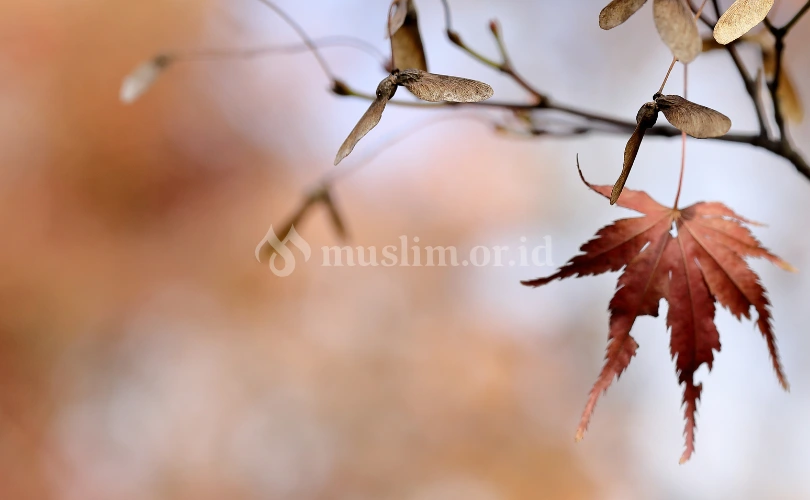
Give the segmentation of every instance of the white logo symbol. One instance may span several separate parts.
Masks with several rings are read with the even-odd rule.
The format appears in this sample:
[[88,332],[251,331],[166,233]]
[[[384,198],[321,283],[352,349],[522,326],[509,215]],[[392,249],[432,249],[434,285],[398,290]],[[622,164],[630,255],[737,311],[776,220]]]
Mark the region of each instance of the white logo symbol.
[[[303,254],[305,262],[309,260],[311,256],[311,250],[310,246],[297,232],[293,225],[283,240],[279,240],[271,226],[264,240],[268,244],[272,247],[272,253],[269,259],[269,267],[274,274],[280,277],[287,277],[295,270],[295,258],[293,253],[286,245],[288,241]],[[277,264],[277,257],[280,257],[284,262],[283,267],[279,268]],[[257,258],[259,257],[259,253],[264,244],[261,244],[257,249]]]

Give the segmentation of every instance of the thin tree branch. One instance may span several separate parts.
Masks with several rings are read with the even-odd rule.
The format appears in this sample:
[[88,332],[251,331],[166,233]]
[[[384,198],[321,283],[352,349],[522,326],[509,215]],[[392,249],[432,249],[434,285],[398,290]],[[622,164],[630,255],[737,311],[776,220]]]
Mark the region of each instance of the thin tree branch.
[[795,25],[810,9],[810,0],[808,0],[805,4],[796,14],[785,26],[781,28],[782,36],[785,37],[788,33]]
[[774,108],[774,118],[780,133],[780,143],[787,154],[798,155],[791,144],[785,118],[781,107],[781,103],[778,97],[778,93],[783,67],[785,44],[784,40],[790,31],[796,24],[810,9],[810,0],[808,0],[791,19],[790,21],[780,28],[775,27],[767,18],[765,19],[767,27],[775,38],[775,58],[776,58],[774,75],[772,81],[768,83],[768,87]]
[[[452,107],[475,107],[498,108],[510,111],[526,111],[536,113],[557,112],[585,120],[586,124],[576,127],[577,135],[596,133],[609,134],[623,134],[632,133],[636,126],[635,122],[579,109],[565,104],[557,103],[549,98],[543,103],[534,105],[516,103],[484,101],[476,103],[428,103],[394,100],[389,101],[389,105],[436,109]],[[755,134],[730,133],[723,136],[705,139],[703,140],[746,144],[767,150],[790,161],[803,176],[810,179],[810,166],[799,153],[790,148],[785,148],[780,140],[775,140]],[[671,126],[660,125],[651,128],[646,132],[646,136],[668,137],[680,137],[681,131]],[[335,93],[340,95],[357,97],[366,100],[373,101],[375,96],[356,91],[345,86]],[[557,133],[543,129],[532,133],[532,135],[554,137]]]
[[780,99],[778,97],[778,90],[782,72],[784,52],[784,41],[782,37],[776,37],[775,48],[776,58],[774,76],[772,81],[768,83],[769,90],[774,109],[774,118],[779,130],[781,143],[787,148],[791,148],[790,144],[786,121],[783,113]]
[[448,0],[441,0],[445,13],[446,34],[449,40],[472,57],[489,66],[507,75],[532,96],[537,104],[541,104],[546,100],[546,96],[534,87],[516,71],[507,52],[499,23],[495,20],[490,22],[490,28],[499,50],[501,57],[501,61],[497,62],[484,56],[464,43],[461,37],[452,27],[452,20]]
[[[760,131],[760,135],[764,137],[770,137],[765,111],[758,97],[759,94],[756,79],[751,76],[737,50],[736,41],[724,46],[735,65],[742,79],[744,86],[754,105]],[[710,20],[705,14],[701,14],[700,19],[709,29],[714,30],[716,23]],[[712,0],[713,5],[716,17],[720,18],[720,10],[718,0]]]
[[319,51],[317,46],[309,37],[304,29],[287,13],[272,2],[268,0],[257,0],[261,3],[272,10],[288,24],[299,36],[305,44],[309,47],[322,69],[331,80],[335,80],[335,76],[330,67]]

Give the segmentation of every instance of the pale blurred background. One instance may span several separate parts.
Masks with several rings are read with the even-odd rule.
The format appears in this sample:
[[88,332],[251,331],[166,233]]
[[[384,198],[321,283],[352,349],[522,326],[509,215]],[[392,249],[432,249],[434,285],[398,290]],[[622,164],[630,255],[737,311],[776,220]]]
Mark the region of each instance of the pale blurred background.
[[[737,323],[724,309],[716,315],[724,348],[704,383],[695,458],[679,467],[682,441],[681,393],[669,355],[664,319],[643,318],[633,332],[641,347],[629,370],[601,401],[585,441],[575,445],[573,437],[588,390],[601,368],[614,275],[559,283],[534,291],[518,281],[553,272],[553,268],[331,268],[318,266],[319,246],[339,243],[323,211],[315,210],[299,229],[317,256],[282,280],[254,260],[253,249],[270,224],[281,224],[320,175],[329,170],[337,149],[368,103],[334,95],[311,54],[279,55],[256,60],[176,66],[133,107],[118,102],[119,82],[134,66],[164,48],[243,47],[298,41],[291,29],[256,0],[0,0],[0,216],[4,238],[0,250],[0,499],[405,499],[409,500],[810,498],[810,396],[809,279],[755,262],[774,304],[775,329],[792,392],[782,392],[772,372],[764,341],[749,323]],[[602,225],[629,214],[584,189],[575,173],[576,153],[591,181],[611,184],[618,174],[625,137],[609,136],[528,140],[501,136],[469,115],[503,119],[503,113],[451,110],[431,111],[389,107],[382,122],[345,162],[357,162],[398,133],[455,113],[469,118],[437,124],[388,149],[335,190],[356,246],[396,244],[400,235],[420,238],[424,245],[493,246],[553,238],[553,263],[560,266]],[[499,18],[515,64],[526,77],[555,99],[630,119],[659,85],[671,57],[655,33],[649,5],[619,29],[603,33],[596,24],[603,1],[451,0],[456,28],[479,51],[497,56],[486,24]],[[683,203],[715,199],[770,227],[755,230],[767,246],[802,270],[808,270],[810,186],[787,162],[750,147],[690,141]],[[384,24],[387,0],[277,1],[313,36],[351,33],[386,51]],[[470,59],[445,40],[439,0],[420,0],[420,22],[432,70],[488,81],[500,100],[529,100],[513,82]],[[738,131],[753,130],[756,120],[727,54],[701,56],[691,67],[690,98],[730,114]],[[666,204],[674,197],[680,146],[678,140],[645,140],[628,187],[646,190]],[[384,76],[376,60],[355,49],[324,50],[336,73],[354,87],[370,93]],[[809,18],[792,35],[786,57],[805,101],[810,103]],[[780,0],[774,17],[779,24],[804,2]],[[793,128],[795,142],[810,155],[810,127]],[[669,90],[680,91],[681,73],[677,69]]]

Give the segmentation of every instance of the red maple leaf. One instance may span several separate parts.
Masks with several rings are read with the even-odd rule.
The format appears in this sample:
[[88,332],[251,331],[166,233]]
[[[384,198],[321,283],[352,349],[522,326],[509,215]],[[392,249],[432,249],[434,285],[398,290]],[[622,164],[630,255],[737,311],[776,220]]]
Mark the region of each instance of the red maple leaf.
[[[715,350],[720,351],[719,333],[714,322],[716,302],[725,307],[738,319],[751,317],[751,307],[758,313],[756,323],[767,344],[774,369],[781,385],[787,390],[788,385],[781,366],[771,325],[768,299],[758,277],[745,261],[746,256],[764,258],[785,270],[796,271],[790,265],[764,248],[745,226],[757,224],[742,217],[720,203],[700,202],[683,209],[675,209],[661,205],[644,192],[624,189],[617,205],[643,213],[642,217],[621,219],[599,230],[594,238],[580,248],[582,253],[572,258],[552,276],[522,282],[528,286],[538,287],[555,280],[624,270],[619,278],[616,292],[609,305],[610,314],[608,343],[604,366],[589,395],[576,435],[577,441],[582,439],[599,397],[628,366],[638,347],[630,332],[637,317],[645,315],[657,317],[660,299],[668,301],[667,325],[671,333],[670,351],[675,362],[680,384],[684,384],[685,428],[686,443],[681,463],[689,459],[694,450],[695,415],[702,385],[694,382],[694,372],[705,362],[711,370]],[[583,182],[594,191],[610,199],[611,186],[595,186],[588,183],[579,171]]]

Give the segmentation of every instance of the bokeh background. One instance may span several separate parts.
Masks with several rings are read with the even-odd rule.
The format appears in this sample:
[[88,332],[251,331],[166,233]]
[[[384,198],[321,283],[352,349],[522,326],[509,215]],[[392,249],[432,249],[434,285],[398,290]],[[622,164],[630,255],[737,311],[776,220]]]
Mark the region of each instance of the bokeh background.
[[[792,392],[782,392],[773,375],[764,342],[750,323],[738,323],[724,310],[717,313],[723,347],[710,376],[704,369],[696,456],[681,467],[683,413],[663,319],[643,318],[633,332],[641,347],[629,370],[601,401],[584,442],[572,439],[589,388],[601,368],[614,276],[575,280],[532,291],[517,282],[553,271],[545,267],[343,268],[319,266],[320,246],[339,243],[324,212],[316,209],[298,229],[315,250],[315,257],[282,280],[254,260],[253,249],[270,224],[281,224],[330,165],[339,145],[368,104],[360,99],[334,96],[313,57],[307,53],[173,67],[142,100],[129,107],[118,103],[120,81],[134,66],[161,50],[296,43],[296,36],[277,16],[254,0],[0,0],[0,446],[0,499],[406,499],[410,500],[810,498],[810,373],[807,366],[810,280],[755,262],[774,303],[775,328]],[[560,265],[603,224],[629,214],[583,188],[575,172],[576,153],[591,181],[612,184],[620,168],[625,137],[523,138],[495,134],[488,122],[506,119],[502,113],[476,110],[420,110],[391,106],[380,124],[345,162],[358,165],[380,146],[384,150],[334,191],[356,246],[396,244],[400,236],[419,237],[424,245],[491,246],[553,238],[553,264]],[[619,29],[602,33],[595,20],[605,1],[451,0],[456,28],[479,51],[496,56],[487,21],[499,18],[515,64],[529,80],[560,101],[630,118],[659,85],[671,57],[655,33],[649,5]],[[683,203],[715,199],[768,226],[755,231],[768,246],[800,269],[810,268],[806,213],[810,213],[810,185],[788,163],[751,147],[690,140]],[[278,1],[313,36],[350,33],[385,50],[386,0]],[[690,68],[690,97],[730,115],[739,131],[755,129],[754,113],[729,58],[721,52],[702,56]],[[502,100],[529,100],[514,83],[464,55],[445,40],[440,2],[420,0],[420,22],[432,70],[487,80]],[[680,142],[650,137],[642,149],[629,185],[665,202],[675,195]],[[377,60],[354,48],[323,51],[337,74],[354,87],[371,93],[384,75]],[[804,49],[810,40],[808,18],[792,34],[786,58],[804,99],[810,102],[810,69]],[[773,19],[782,23],[804,2],[779,0]],[[795,142],[808,154],[809,127],[794,127]],[[392,136],[424,126],[403,142],[385,146]],[[680,69],[668,89],[680,90]],[[757,54],[743,50],[752,68]]]

